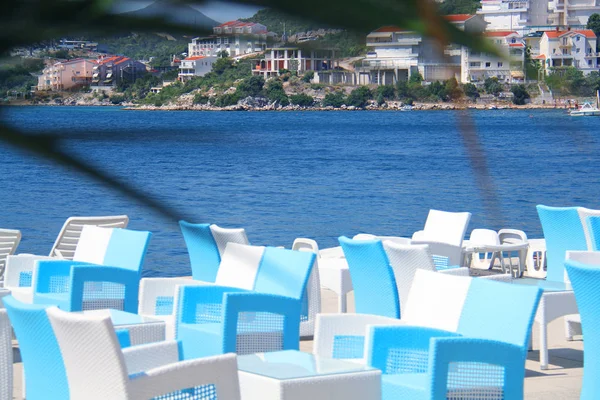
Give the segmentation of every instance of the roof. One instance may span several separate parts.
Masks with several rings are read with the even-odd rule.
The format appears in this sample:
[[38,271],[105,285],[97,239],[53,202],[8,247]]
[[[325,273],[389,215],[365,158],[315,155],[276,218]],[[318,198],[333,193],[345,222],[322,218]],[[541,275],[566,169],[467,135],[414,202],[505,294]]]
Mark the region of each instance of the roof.
[[251,22],[244,22],[237,20],[233,20],[235,21],[229,21],[215,27],[218,27],[216,28],[235,27],[253,26],[257,25],[257,23]]
[[474,15],[468,14],[454,14],[452,15],[448,15],[444,16],[445,19],[451,22],[464,22],[474,17]]
[[383,26],[372,32],[385,33],[390,33],[404,31],[404,29],[402,29],[396,26]]
[[596,37],[595,33],[591,30],[590,29],[586,29],[585,30],[581,30],[553,31],[548,31],[544,32],[547,36],[547,37],[551,39],[555,39],[563,36],[569,34],[579,34],[585,36],[586,38],[595,39]]
[[185,61],[192,61],[202,59],[207,57],[205,56],[190,56],[192,57],[188,57],[183,60]]
[[526,46],[522,43],[511,43],[510,42],[509,47],[524,47]]
[[545,58],[547,57],[543,54],[537,56],[535,56],[534,59],[543,60],[547,59]]
[[484,35],[488,37],[505,37],[514,34],[518,35],[519,34],[515,31],[489,31],[484,33]]

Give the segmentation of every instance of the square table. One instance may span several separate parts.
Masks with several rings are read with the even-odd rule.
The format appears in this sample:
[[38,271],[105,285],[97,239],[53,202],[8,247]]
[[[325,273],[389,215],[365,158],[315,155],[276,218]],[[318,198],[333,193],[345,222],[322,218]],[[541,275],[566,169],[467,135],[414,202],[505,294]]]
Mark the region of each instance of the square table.
[[124,329],[128,330],[130,338],[130,343],[132,346],[142,344],[163,341],[165,340],[165,332],[166,326],[165,321],[155,318],[135,314],[123,311],[111,309],[103,309],[99,310],[88,310],[80,312],[85,315],[110,316],[112,322],[115,329]]
[[358,363],[320,357],[315,355],[294,350],[287,350],[268,353],[261,353],[238,356],[238,366],[242,400],[354,400],[377,399],[381,398],[381,371]]

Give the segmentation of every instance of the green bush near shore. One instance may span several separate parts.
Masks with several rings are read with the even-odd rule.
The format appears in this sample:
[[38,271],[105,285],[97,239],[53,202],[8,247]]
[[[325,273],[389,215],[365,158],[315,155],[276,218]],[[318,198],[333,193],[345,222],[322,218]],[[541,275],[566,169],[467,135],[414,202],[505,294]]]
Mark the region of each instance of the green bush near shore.
[[314,101],[313,97],[303,93],[292,95],[289,98],[291,103],[302,107],[309,107],[313,105]]
[[346,98],[343,92],[335,91],[337,92],[333,92],[326,94],[326,95],[322,102],[322,107],[327,107],[332,106],[330,107],[338,108],[345,104],[346,100]]

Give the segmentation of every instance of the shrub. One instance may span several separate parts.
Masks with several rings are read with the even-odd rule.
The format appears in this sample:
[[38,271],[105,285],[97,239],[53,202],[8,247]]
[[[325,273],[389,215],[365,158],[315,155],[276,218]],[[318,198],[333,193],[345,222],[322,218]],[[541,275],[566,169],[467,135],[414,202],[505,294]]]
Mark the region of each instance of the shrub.
[[264,78],[259,75],[257,76],[252,76],[243,80],[237,87],[236,91],[240,94],[240,97],[245,97],[249,96],[254,97],[261,95],[262,93],[265,82]]
[[378,86],[375,92],[379,103],[379,97],[381,97],[385,100],[393,100],[395,97],[395,90],[394,86],[390,85],[385,85],[381,86]]
[[121,94],[112,94],[109,99],[112,104],[119,104],[125,101],[125,96]]
[[193,102],[193,104],[207,104],[209,100],[209,97],[201,93],[197,93],[194,97]]
[[225,107],[229,106],[236,105],[240,99],[240,95],[236,92],[234,93],[227,93],[217,97],[215,100],[214,105],[218,107]]
[[347,101],[347,105],[352,106],[363,108],[367,105],[367,101],[373,98],[373,94],[369,88],[365,86],[360,86],[352,91],[348,97]]
[[306,94],[301,93],[301,94],[290,95],[290,102],[293,104],[303,107],[309,107],[313,105],[314,101],[313,97]]
[[343,92],[331,92],[333,93],[328,93],[325,97],[322,102],[322,105],[325,107],[331,106],[337,108],[338,108],[345,104],[346,99]]
[[289,105],[289,99],[283,88],[282,82],[277,79],[273,79],[268,82],[265,88],[265,95],[270,101],[274,101],[278,103],[283,106]]
[[456,78],[453,77],[445,82],[445,89],[447,96],[450,100],[456,100],[462,97],[463,93],[456,79]]
[[486,93],[496,96],[503,91],[503,87],[501,83],[499,81],[497,77],[492,77],[490,78],[486,78],[484,82],[484,85]]
[[471,83],[467,83],[463,85],[463,90],[465,95],[473,100],[474,100],[480,97],[480,95],[475,85]]
[[307,71],[304,75],[303,74],[302,81],[308,83],[314,78],[314,71]]
[[525,101],[530,98],[530,96],[526,89],[525,85],[521,84],[517,85],[513,85],[511,89],[511,91],[513,94],[513,103],[516,105],[523,105],[527,102]]

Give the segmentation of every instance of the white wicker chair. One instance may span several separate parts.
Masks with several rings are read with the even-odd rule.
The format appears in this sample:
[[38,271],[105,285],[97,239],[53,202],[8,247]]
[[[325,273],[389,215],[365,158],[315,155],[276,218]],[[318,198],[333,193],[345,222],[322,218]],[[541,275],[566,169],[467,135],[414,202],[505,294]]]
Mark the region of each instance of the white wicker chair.
[[236,243],[248,245],[249,241],[246,232],[244,228],[223,228],[213,224],[210,227],[211,232],[216,243],[221,257],[223,256],[227,243],[231,242]]
[[169,398],[204,399],[213,398],[239,400],[240,396],[236,356],[231,354],[179,362],[178,344],[175,340],[136,346],[121,350],[110,317],[88,316],[64,312],[55,307],[46,310],[59,345],[65,366],[70,395],[74,399],[148,399],[158,396],[170,394]]
[[310,275],[306,290],[306,294],[308,310],[307,318],[306,320],[302,319],[300,329],[300,337],[312,337],[314,334],[316,315],[321,312],[321,301],[320,284],[318,262],[319,249],[316,241],[306,238],[296,238],[293,243],[292,250],[314,252],[316,256],[312,271]]
[[383,244],[391,266],[393,270],[400,302],[401,318],[405,312],[408,296],[417,270],[419,269],[459,276],[469,276],[469,269],[464,267],[454,268],[442,270],[437,270],[430,252],[428,245],[402,245],[389,241],[384,241]]
[[0,399],[12,399],[13,385],[13,360],[12,337],[12,329],[6,310],[0,309]]
[[451,244],[457,246],[462,246],[462,242],[464,237],[472,214],[468,212],[449,212],[430,209],[423,231],[416,231],[413,235],[413,240],[433,242],[439,242]]
[[0,281],[3,281],[4,272],[6,264],[6,260],[8,256],[13,255],[16,249],[20,242],[21,238],[21,232],[18,230],[0,229]]
[[[567,251],[566,255],[566,259],[575,261],[590,265],[600,265],[600,252],[594,251]],[[580,314],[569,314],[564,317],[565,325],[565,335],[567,340],[569,341],[573,340],[573,336],[578,335],[582,335],[581,321]],[[565,281],[569,284],[568,276],[565,272]]]

